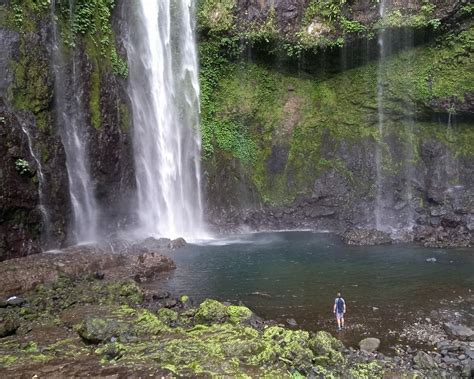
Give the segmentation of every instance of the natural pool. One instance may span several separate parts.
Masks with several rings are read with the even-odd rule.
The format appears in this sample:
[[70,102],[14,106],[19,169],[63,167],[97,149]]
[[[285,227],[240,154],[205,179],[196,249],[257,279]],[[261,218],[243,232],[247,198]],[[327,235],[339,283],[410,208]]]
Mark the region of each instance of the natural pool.
[[[341,338],[352,344],[368,334],[384,338],[393,330],[397,330],[419,318],[430,317],[430,312],[446,306],[462,310],[469,315],[470,302],[459,301],[459,297],[472,298],[471,291],[474,287],[474,249],[431,249],[409,244],[400,244],[366,247],[346,246],[333,234],[306,232],[274,232],[242,235],[225,238],[201,245],[190,244],[171,255],[178,268],[152,284],[175,295],[187,294],[196,301],[209,298],[235,303],[242,302],[264,318],[284,322],[290,318],[295,319],[299,327],[312,330],[321,329],[335,331],[332,306],[336,292],[341,291],[347,303],[347,330],[341,333]],[[430,258],[435,258],[437,262],[426,262]]]

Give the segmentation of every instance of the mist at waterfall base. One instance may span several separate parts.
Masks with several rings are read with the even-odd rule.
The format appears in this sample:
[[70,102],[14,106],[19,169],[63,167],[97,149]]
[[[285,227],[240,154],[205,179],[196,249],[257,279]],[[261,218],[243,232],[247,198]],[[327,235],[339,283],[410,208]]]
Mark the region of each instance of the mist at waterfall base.
[[[474,286],[474,257],[469,249],[431,249],[408,244],[400,244],[365,247],[345,246],[333,233],[289,232],[272,233],[268,232],[236,236],[221,240],[219,244],[203,245],[190,245],[170,255],[178,268],[149,286],[178,296],[188,294],[196,303],[206,298],[245,304],[261,317],[285,323],[287,318],[294,318],[300,327],[311,330],[334,330],[332,303],[337,292],[341,290],[348,304],[347,324],[348,330],[340,337],[356,344],[360,335],[383,336],[386,342],[390,330],[400,329],[405,325],[409,325],[418,317],[430,317],[430,312],[439,308],[460,295],[467,295]],[[436,262],[427,262],[427,258],[436,258]],[[456,305],[456,311],[462,311],[462,305]]]

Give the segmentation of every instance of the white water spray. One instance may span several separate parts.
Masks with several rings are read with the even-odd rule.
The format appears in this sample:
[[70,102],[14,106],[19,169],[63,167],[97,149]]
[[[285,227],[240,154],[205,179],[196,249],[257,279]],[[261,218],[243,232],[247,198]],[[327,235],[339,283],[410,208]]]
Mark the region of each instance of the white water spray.
[[144,236],[163,236],[171,238],[180,236],[190,239],[198,239],[204,236],[200,172],[199,97],[198,62],[194,32],[194,0],[162,0],[158,1],[140,0],[137,18],[131,22],[127,47],[130,73],[129,82],[133,114],[134,136],[134,151],[138,197],[137,202],[138,234]]

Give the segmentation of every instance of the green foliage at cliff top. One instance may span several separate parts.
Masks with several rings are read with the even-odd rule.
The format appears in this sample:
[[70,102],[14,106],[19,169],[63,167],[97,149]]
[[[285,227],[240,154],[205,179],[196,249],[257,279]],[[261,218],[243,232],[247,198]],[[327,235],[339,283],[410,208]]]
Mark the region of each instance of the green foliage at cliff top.
[[[201,0],[198,4],[198,21],[199,29],[203,34],[212,35],[224,35],[237,37],[245,44],[251,45],[265,43],[265,48],[268,52],[279,53],[283,52],[292,56],[297,56],[305,51],[313,51],[326,48],[340,47],[354,37],[372,38],[380,28],[399,28],[406,27],[431,30],[438,29],[441,25],[441,20],[435,17],[436,6],[427,0],[418,1],[410,10],[392,5],[383,18],[378,18],[379,1],[365,2],[363,6],[367,14],[372,14],[364,21],[357,21],[361,18],[356,16],[360,11],[360,2],[352,2],[345,0],[310,0],[305,2],[302,16],[293,21],[291,27],[282,29],[282,23],[277,24],[276,10],[273,3],[261,3],[259,16],[252,20],[247,20],[245,16],[237,15],[237,0]],[[471,11],[466,8],[465,12]]]

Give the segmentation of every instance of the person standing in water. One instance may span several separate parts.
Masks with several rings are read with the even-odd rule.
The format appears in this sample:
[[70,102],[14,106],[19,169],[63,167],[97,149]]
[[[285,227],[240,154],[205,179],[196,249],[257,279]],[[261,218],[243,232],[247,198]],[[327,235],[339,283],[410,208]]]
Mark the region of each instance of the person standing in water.
[[335,301],[333,309],[333,313],[337,316],[336,317],[338,327],[338,331],[342,330],[344,327],[344,315],[346,311],[346,305],[345,301],[342,297],[340,292],[338,292]]

